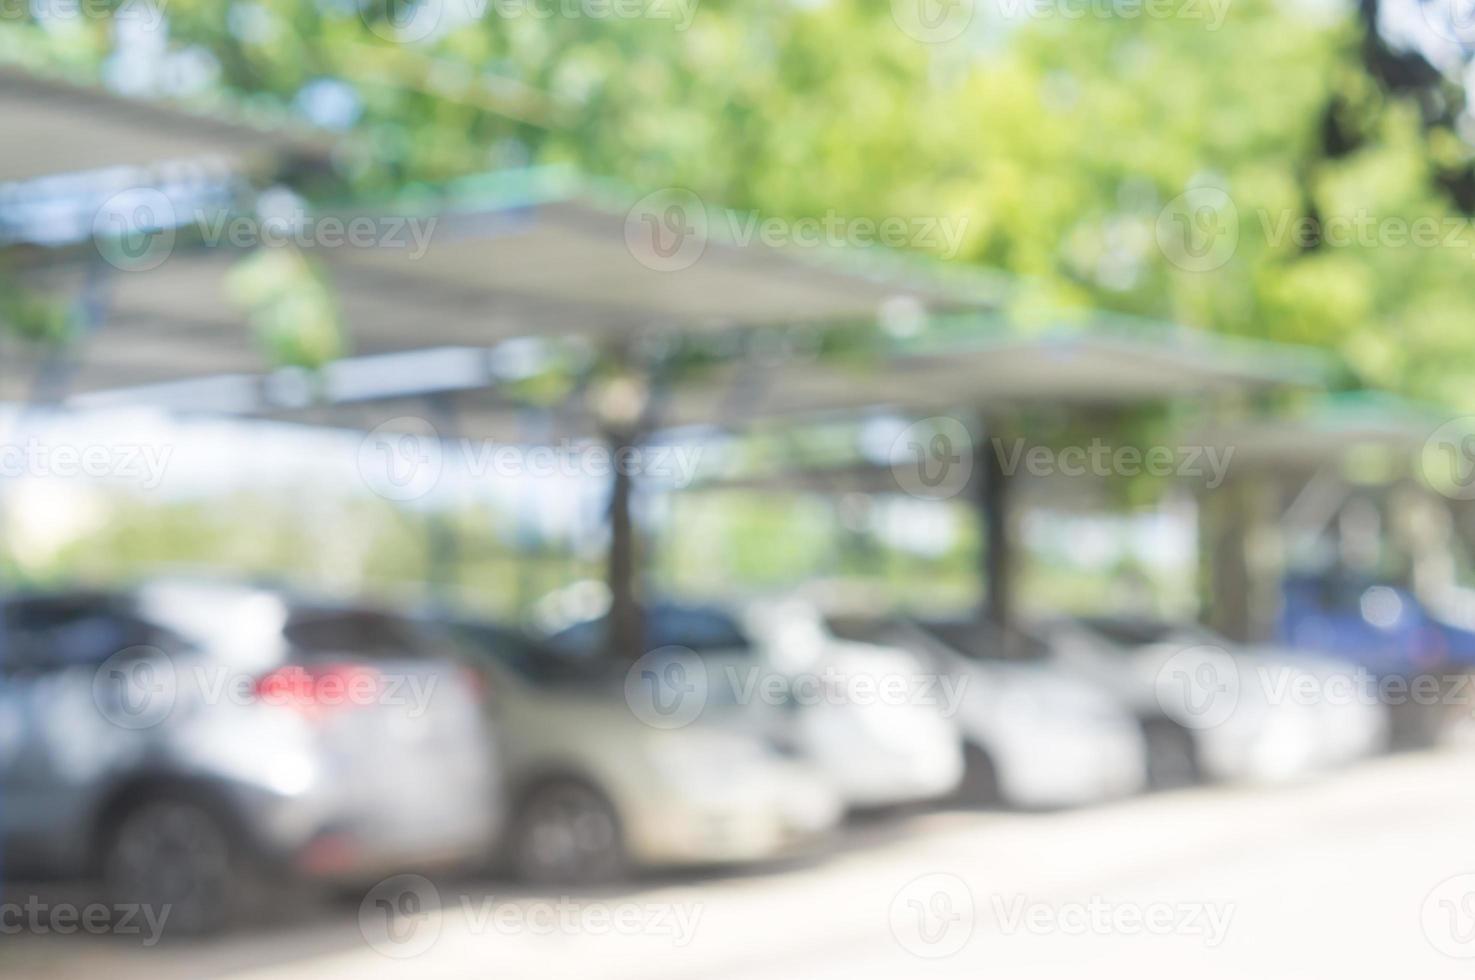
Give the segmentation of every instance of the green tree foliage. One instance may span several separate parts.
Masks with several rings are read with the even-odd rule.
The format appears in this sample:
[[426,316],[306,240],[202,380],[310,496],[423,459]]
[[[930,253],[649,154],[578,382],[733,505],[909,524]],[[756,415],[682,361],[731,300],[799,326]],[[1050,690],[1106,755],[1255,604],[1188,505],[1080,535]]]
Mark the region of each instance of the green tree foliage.
[[[170,47],[211,65],[194,96],[224,95],[266,112],[300,111],[323,86],[354,93],[340,175],[358,192],[393,192],[511,163],[563,161],[636,187],[689,186],[709,201],[787,218],[921,216],[956,219],[965,230],[960,253],[942,257],[1004,270],[1014,278],[1010,307],[1022,324],[1118,309],[1224,332],[1321,346],[1342,356],[1356,380],[1475,409],[1475,296],[1468,287],[1475,239],[1458,204],[1473,154],[1459,135],[1460,88],[1411,53],[1389,54],[1356,8],[1275,0],[1114,4],[1081,0],[978,0],[969,31],[948,41],[925,44],[898,27],[893,5],[872,0],[655,2],[644,17],[595,16],[596,3],[540,4],[575,16],[532,16],[529,6],[482,0],[423,0],[427,18],[398,29],[381,4],[343,0],[170,0]],[[61,63],[106,69],[114,37],[103,24],[88,31],[30,28]],[[395,2],[388,12],[402,18],[415,9]]]

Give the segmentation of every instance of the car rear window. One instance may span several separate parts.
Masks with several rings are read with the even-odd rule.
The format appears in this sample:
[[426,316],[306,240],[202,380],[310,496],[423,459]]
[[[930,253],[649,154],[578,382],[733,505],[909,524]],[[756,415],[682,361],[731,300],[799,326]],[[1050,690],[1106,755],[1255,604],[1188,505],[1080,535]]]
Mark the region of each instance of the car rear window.
[[403,617],[362,609],[336,610],[300,607],[291,613],[282,633],[295,652],[311,657],[349,654],[366,659],[401,659],[433,656],[441,649],[436,637],[428,630]]

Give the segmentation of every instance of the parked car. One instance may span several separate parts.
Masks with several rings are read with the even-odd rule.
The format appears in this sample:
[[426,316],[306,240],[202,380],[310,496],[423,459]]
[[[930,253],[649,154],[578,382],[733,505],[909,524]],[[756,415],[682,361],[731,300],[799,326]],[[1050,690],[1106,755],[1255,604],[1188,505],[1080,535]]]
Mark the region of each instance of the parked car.
[[752,861],[789,853],[835,825],[842,813],[841,799],[818,772],[781,752],[762,732],[708,721],[670,730],[649,726],[632,713],[622,696],[626,665],[572,659],[513,630],[463,620],[453,630],[493,690],[499,745],[511,789],[511,814],[501,851],[505,864],[523,880],[544,885],[611,880],[622,876],[633,866],[703,865]]
[[1377,751],[1387,739],[1388,723],[1383,707],[1354,698],[1329,700],[1326,681],[1339,671],[1351,674],[1352,665],[1273,648],[1243,647],[1197,625],[1143,619],[1101,617],[1055,622],[1048,627],[1056,659],[1112,689],[1141,719],[1148,742],[1149,774],[1156,786],[1175,785],[1200,779],[1270,781],[1291,779]]
[[[831,626],[839,635],[905,648],[932,665],[941,677],[951,678],[959,697],[952,717],[963,741],[966,773],[958,798],[969,805],[1002,803],[1017,807],[1051,808],[1085,804],[1134,794],[1146,785],[1146,749],[1138,722],[1108,692],[1044,659],[1005,661],[994,633],[982,627],[965,631],[898,618],[832,617]],[[969,647],[965,652],[942,638],[949,634]]]
[[220,928],[251,904],[261,887],[284,879],[358,885],[395,871],[429,868],[485,852],[500,808],[500,786],[473,683],[456,661],[425,645],[412,623],[368,608],[302,601],[279,592],[235,584],[157,581],[126,592],[55,592],[10,598],[0,605],[0,797],[0,836],[9,874],[101,875],[112,902],[171,908],[167,930],[193,934]]
[[[706,679],[704,719],[718,723],[756,725],[824,773],[851,808],[877,808],[938,799],[954,792],[963,778],[964,766],[958,731],[920,696],[929,669],[904,650],[841,640],[829,633],[817,608],[805,601],[749,602],[735,612],[715,607],[660,603],[646,611],[646,644],[649,651],[682,651],[701,660]],[[603,619],[573,625],[553,639],[562,648],[587,655],[603,638]]]
[[1405,685],[1430,678],[1446,696],[1430,700],[1396,693],[1403,687],[1390,687],[1396,696],[1388,698],[1394,744],[1416,746],[1437,742],[1455,728],[1467,724],[1472,708],[1467,678],[1475,669],[1475,591],[1453,588],[1427,602],[1400,585],[1364,576],[1331,572],[1320,575],[1289,576],[1283,587],[1284,600],[1278,626],[1279,642],[1295,649],[1317,651],[1362,666],[1379,684],[1396,680]]

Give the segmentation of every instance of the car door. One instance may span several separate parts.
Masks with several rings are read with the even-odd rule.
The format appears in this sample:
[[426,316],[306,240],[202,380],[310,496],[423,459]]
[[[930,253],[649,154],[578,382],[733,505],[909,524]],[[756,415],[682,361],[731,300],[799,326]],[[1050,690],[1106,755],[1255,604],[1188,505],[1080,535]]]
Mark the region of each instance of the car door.
[[93,801],[104,792],[120,761],[146,737],[142,727],[129,728],[117,686],[109,683],[111,672],[129,667],[114,656],[137,647],[145,638],[139,624],[106,598],[79,596],[12,601],[5,606],[0,624],[0,818],[0,837],[12,871],[65,869],[85,858]]

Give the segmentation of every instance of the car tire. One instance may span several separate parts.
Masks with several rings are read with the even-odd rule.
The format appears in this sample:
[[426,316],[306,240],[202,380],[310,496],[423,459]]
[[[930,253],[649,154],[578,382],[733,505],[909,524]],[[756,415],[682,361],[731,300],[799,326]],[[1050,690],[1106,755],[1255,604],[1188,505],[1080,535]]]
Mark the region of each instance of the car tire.
[[583,782],[569,778],[540,782],[523,796],[513,815],[506,844],[506,864],[517,879],[532,885],[598,884],[618,880],[627,874],[628,864],[621,825],[614,807],[602,792]]
[[104,839],[101,856],[104,885],[113,907],[150,908],[161,916],[166,908],[165,933],[176,935],[205,935],[221,930],[234,921],[247,907],[249,889],[243,867],[243,847],[231,824],[209,803],[183,795],[144,800],[115,815]]
[[1184,787],[1200,782],[1201,774],[1194,737],[1190,731],[1169,719],[1151,719],[1142,723],[1142,730],[1146,746],[1148,787],[1152,790],[1164,790]]

